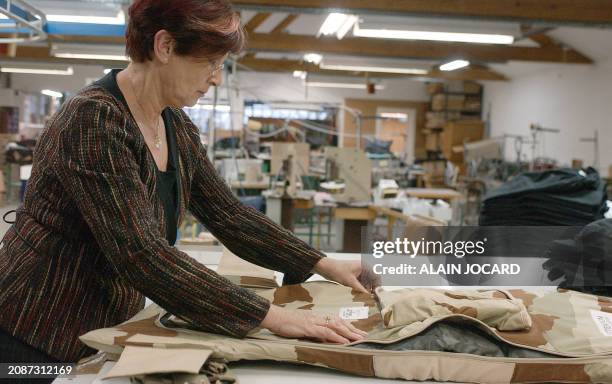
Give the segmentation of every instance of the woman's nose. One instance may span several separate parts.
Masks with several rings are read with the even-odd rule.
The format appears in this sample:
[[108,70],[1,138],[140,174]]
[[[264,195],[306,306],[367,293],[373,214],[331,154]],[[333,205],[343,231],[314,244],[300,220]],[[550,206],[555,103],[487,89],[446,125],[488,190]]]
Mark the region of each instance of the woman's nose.
[[223,83],[223,71],[216,71],[211,78],[210,82],[212,86],[220,87]]

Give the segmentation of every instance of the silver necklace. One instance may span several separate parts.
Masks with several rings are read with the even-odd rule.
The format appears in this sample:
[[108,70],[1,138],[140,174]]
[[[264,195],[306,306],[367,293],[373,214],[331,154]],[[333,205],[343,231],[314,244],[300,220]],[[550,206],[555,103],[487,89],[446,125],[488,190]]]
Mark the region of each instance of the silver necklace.
[[159,132],[160,124],[160,120],[158,116],[157,120],[157,124],[154,136],[155,142],[154,144],[157,149],[160,149],[161,145],[161,137]]
[[[154,132],[154,144],[156,149],[160,149],[162,144],[161,140],[160,129],[160,119],[158,115],[157,119],[157,123],[156,128]],[[144,117],[145,113],[143,108],[137,96],[134,88],[132,84],[130,82],[130,85],[134,94],[137,103]]]

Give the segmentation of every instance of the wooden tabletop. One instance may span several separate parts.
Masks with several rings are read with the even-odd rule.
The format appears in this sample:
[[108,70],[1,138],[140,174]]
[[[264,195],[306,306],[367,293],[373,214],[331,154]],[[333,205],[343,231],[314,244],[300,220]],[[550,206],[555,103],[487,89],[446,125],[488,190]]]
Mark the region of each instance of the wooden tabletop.
[[461,197],[460,193],[452,189],[444,188],[408,188],[404,190],[407,196],[426,199],[434,199],[453,200]]

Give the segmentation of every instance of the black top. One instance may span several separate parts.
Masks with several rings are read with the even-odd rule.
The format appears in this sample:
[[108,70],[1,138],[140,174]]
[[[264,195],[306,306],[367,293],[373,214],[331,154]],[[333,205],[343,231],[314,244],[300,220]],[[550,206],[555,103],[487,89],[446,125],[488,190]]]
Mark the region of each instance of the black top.
[[[171,112],[167,107],[162,112],[168,146],[168,157],[166,171],[163,172],[156,167],[156,185],[158,194],[163,204],[166,220],[166,238],[170,245],[174,245],[176,241],[178,216],[178,195],[177,188],[179,176],[175,166],[178,155],[176,143],[176,139],[171,120]],[[115,69],[101,79],[96,82],[110,92],[113,96],[126,105],[127,109],[129,110],[127,103],[117,83],[116,76],[121,70]]]

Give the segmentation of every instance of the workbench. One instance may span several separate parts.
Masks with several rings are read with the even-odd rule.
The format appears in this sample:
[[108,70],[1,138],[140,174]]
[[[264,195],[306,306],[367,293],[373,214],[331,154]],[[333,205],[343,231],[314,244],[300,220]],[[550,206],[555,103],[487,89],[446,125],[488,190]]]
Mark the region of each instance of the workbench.
[[338,240],[342,242],[337,244],[337,249],[341,249],[345,253],[361,253],[362,228],[367,227],[370,221],[374,220],[376,216],[376,212],[372,211],[368,206],[363,207],[339,206],[334,209],[334,218],[336,221],[336,232],[338,235]]
[[[330,215],[336,205],[327,203],[317,204],[312,196],[302,198],[298,197],[282,197],[272,193],[263,193],[266,200],[266,215],[277,224],[292,231],[297,236],[301,238],[307,237],[307,244],[315,246],[318,250],[321,245],[321,237],[327,238],[327,246],[330,246],[332,236],[331,231],[332,224]],[[296,224],[296,217],[299,212],[306,217],[308,232],[296,232],[295,228]],[[321,230],[323,226],[327,227],[326,233]],[[328,220],[323,221],[324,216]],[[316,245],[314,242],[316,237]]]
[[444,200],[451,203],[455,200],[460,198],[462,195],[458,192],[452,189],[442,188],[408,188],[404,189],[406,196],[409,197],[434,200],[439,199]]
[[[241,361],[229,363],[231,371],[242,384],[284,384],[290,382],[294,384],[309,384],[315,382],[325,384],[408,384],[438,384],[442,382],[393,380],[378,378],[369,378],[346,374],[338,371],[314,366],[266,361]],[[102,380],[101,378],[114,366],[115,362],[107,362],[97,374],[82,375],[66,379],[56,379],[52,384],[130,384],[130,380],[126,378]],[[217,268],[222,252],[220,247],[190,246],[180,246],[179,248],[201,263],[214,270]],[[341,260],[360,260],[360,254],[354,253],[327,253],[328,257]],[[522,287],[528,289],[541,291],[556,289],[556,287]],[[469,287],[449,286],[445,289],[477,289],[482,287]],[[322,280],[322,276],[314,275],[308,280]],[[276,277],[280,284],[283,275],[277,272]],[[404,287],[386,287],[391,290]],[[147,298],[147,306],[151,303]]]
[[242,181],[233,180],[231,183],[231,188],[235,190],[243,189],[264,190],[268,189],[270,186],[270,184],[268,180],[252,182]]
[[[377,378],[365,378],[347,374],[329,369],[305,365],[263,361],[243,361],[230,364],[230,368],[241,384],[284,384],[290,382],[294,384],[309,384],[315,382],[326,384],[396,384],[417,383],[403,380],[392,380]],[[115,362],[107,362],[97,374],[82,375],[67,379],[56,379],[52,384],[130,384],[130,379],[124,378],[102,380],[101,378],[114,366]],[[178,247],[201,263],[214,270],[217,266],[221,257],[221,247],[182,246]],[[328,257],[343,260],[360,260],[360,254],[327,253]],[[320,275],[315,275],[309,280],[321,280]],[[277,273],[277,278],[280,284],[282,280],[282,274]],[[151,303],[147,298],[147,305]]]

